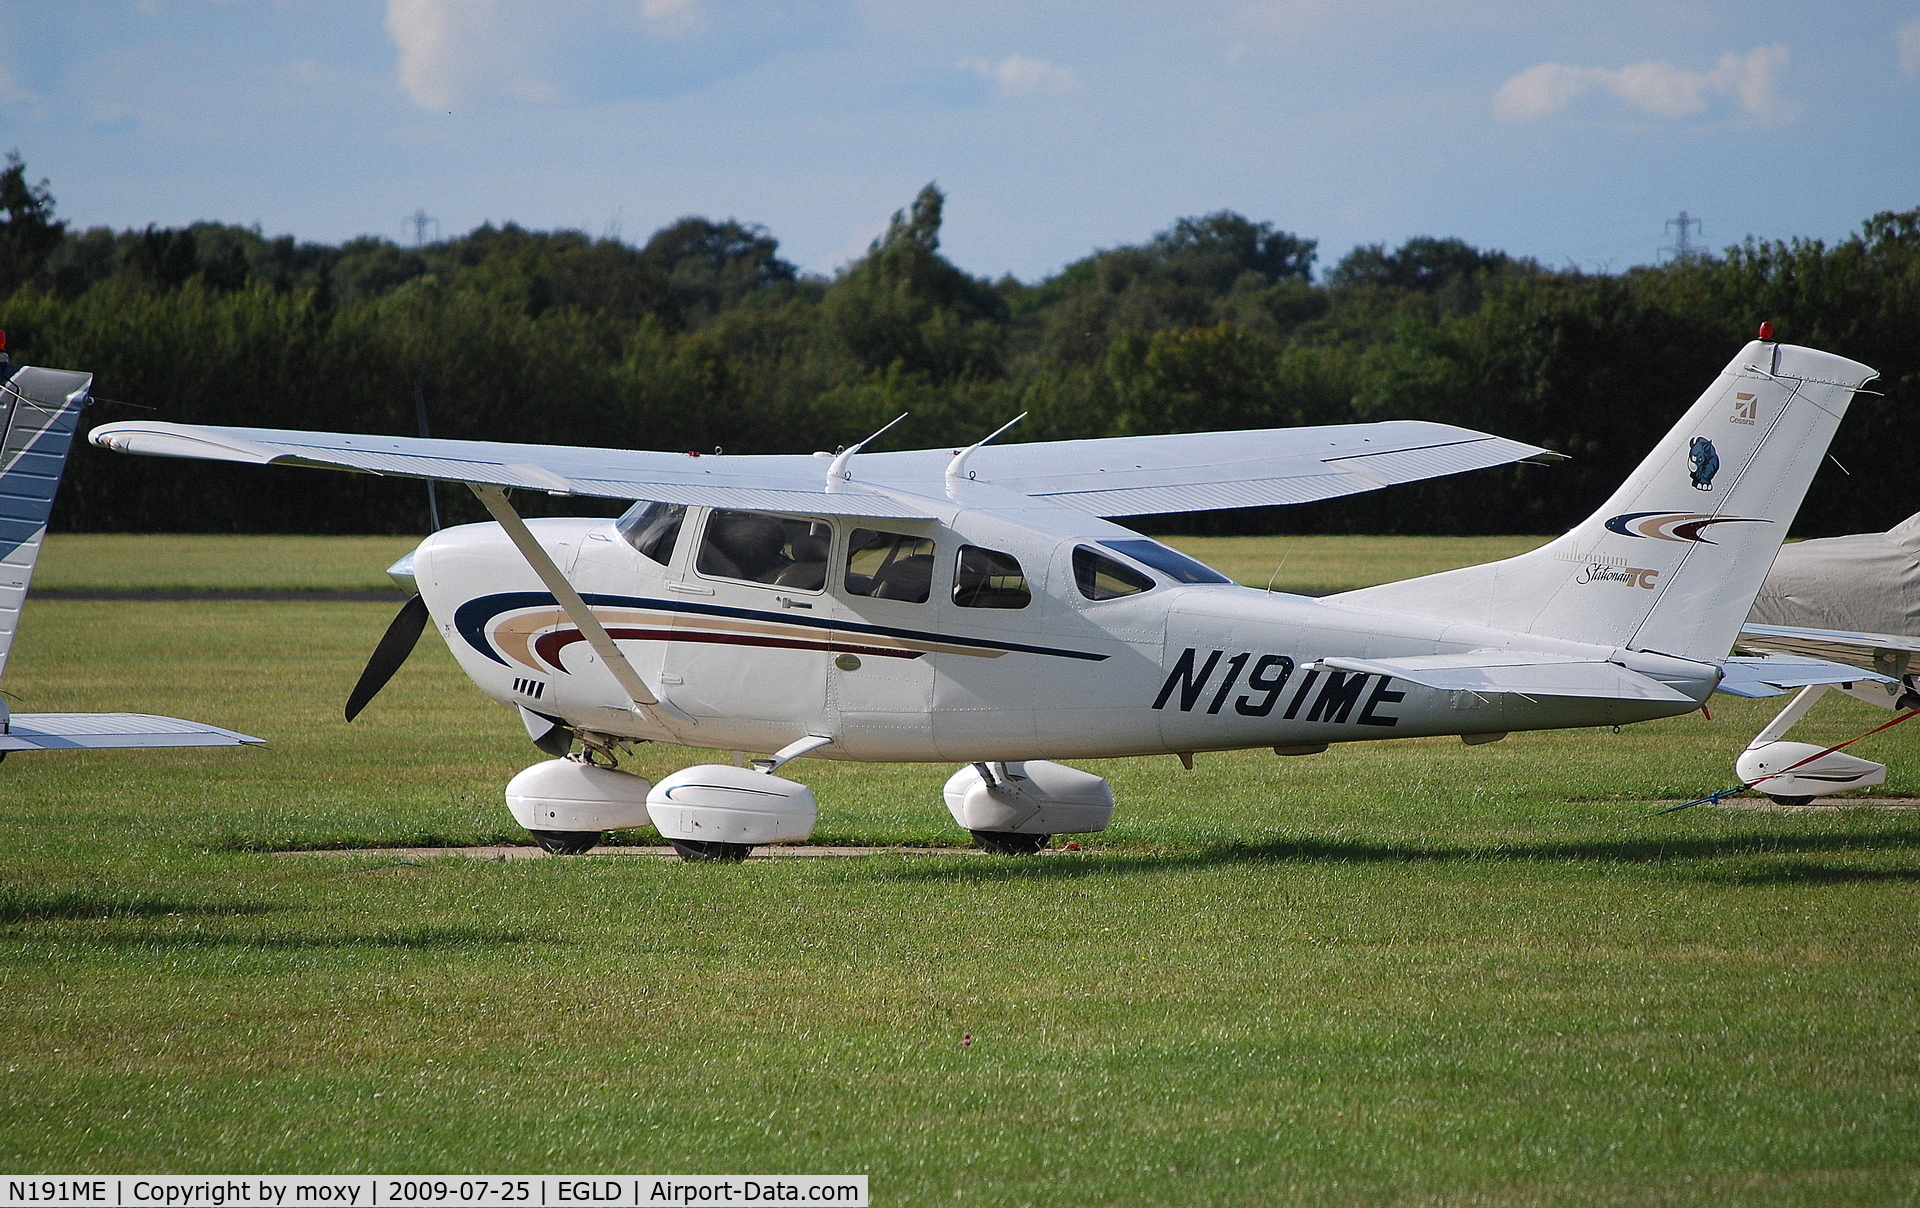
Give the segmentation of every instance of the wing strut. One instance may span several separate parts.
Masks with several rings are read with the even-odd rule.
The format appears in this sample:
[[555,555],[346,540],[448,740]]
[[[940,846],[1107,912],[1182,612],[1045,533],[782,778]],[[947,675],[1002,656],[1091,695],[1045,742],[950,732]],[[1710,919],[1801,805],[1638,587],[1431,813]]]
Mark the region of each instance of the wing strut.
[[694,720],[653,694],[571,584],[567,580],[507,500],[503,489],[495,484],[467,483],[508,536],[632,701],[635,712],[658,724],[651,711],[658,708],[686,726]]

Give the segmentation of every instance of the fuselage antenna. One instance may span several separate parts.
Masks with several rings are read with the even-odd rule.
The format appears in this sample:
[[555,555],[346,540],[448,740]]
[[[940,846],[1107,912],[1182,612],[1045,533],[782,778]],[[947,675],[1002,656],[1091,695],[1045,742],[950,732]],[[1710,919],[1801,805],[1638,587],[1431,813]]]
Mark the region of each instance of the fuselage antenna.
[[906,418],[909,413],[904,412],[864,440],[843,450],[835,456],[829,468],[827,475],[830,489],[852,479],[850,465],[852,458],[866,446]]
[[946,479],[953,481],[964,481],[972,476],[966,468],[967,463],[972,454],[1001,435],[1026,418],[1029,413],[1023,412],[980,441],[956,453],[945,471]]

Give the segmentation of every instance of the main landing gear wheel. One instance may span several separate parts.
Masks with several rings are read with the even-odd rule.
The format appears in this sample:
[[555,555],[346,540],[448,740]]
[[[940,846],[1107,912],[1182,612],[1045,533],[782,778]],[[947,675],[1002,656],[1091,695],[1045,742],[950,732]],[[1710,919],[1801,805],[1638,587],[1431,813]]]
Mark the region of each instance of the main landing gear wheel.
[[752,849],[752,844],[728,843],[730,842],[669,839],[670,843],[681,859],[692,862],[736,862],[745,860]]
[[971,830],[970,833],[976,846],[990,853],[1000,855],[1029,855],[1036,854],[1045,848],[1052,836],[1048,834],[1033,834],[978,830]]
[[598,844],[604,833],[599,831],[573,832],[532,830],[528,832],[540,847],[548,853],[558,855],[574,855],[585,854]]
[[1790,807],[1799,807],[1809,805],[1816,799],[1812,796],[1794,796],[1766,794],[1772,801],[1780,805]]

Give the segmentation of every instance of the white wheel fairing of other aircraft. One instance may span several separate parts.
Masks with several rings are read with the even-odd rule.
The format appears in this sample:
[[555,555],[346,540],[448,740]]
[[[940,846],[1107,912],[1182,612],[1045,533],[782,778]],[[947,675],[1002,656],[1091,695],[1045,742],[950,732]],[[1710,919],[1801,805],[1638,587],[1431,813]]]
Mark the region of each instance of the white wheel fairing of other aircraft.
[[[1103,829],[1114,807],[1104,780],[1057,760],[1269,747],[1290,756],[1369,739],[1446,735],[1485,744],[1518,730],[1623,724],[1693,711],[1716,689],[1753,692],[1862,678],[1862,671],[1807,657],[1729,657],[1733,641],[1844,411],[1873,370],[1815,350],[1760,340],[1745,346],[1604,507],[1556,541],[1514,559],[1317,599],[1250,589],[1105,517],[1309,501],[1545,455],[1545,450],[1446,425],[1407,422],[877,453],[729,457],[130,422],[96,428],[93,442],[118,452],[336,468],[467,483],[497,521],[439,531],[394,568],[418,593],[388,630],[348,708],[351,717],[392,673],[430,619],[476,685],[519,711],[535,743],[558,758],[525,770],[507,789],[514,816],[552,850],[586,850],[605,830],[653,824],[688,857],[738,858],[753,844],[806,838],[817,811],[810,791],[775,772],[793,758],[963,762],[944,793],[955,820],[992,851],[1037,851],[1050,835]],[[652,785],[617,768],[617,751],[637,739],[772,753],[748,766],[691,767]],[[521,520],[504,495],[507,487],[637,500],[620,520]]]

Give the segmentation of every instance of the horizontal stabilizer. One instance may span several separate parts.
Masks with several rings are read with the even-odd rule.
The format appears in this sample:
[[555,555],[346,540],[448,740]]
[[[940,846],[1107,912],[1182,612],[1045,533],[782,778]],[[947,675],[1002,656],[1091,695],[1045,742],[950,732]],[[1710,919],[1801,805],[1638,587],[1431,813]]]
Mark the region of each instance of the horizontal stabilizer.
[[1384,660],[1332,657],[1319,660],[1330,668],[1388,676],[1442,691],[1646,701],[1686,701],[1694,699],[1653,678],[1614,663],[1523,652],[1486,651],[1460,655],[1426,656]]
[[1764,656],[1737,656],[1727,659],[1723,665],[1725,676],[1718,688],[1719,692],[1742,697],[1761,697],[1779,695],[1786,690],[1820,684],[1850,684],[1864,680],[1882,683],[1894,683],[1890,677],[1854,666],[1796,654],[1773,654]]
[[219,746],[262,744],[265,740],[222,728],[172,717],[126,713],[54,713],[50,714],[13,714],[5,732],[0,733],[0,751]]

